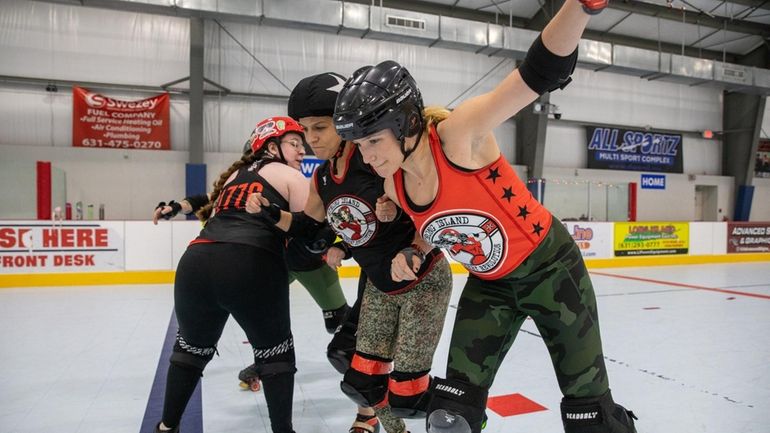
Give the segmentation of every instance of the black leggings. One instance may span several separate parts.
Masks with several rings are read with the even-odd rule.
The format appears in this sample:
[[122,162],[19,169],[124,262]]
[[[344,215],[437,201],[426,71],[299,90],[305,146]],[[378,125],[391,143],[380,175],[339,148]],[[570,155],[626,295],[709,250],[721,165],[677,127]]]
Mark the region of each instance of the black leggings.
[[294,350],[290,328],[288,278],[288,271],[282,254],[240,244],[224,243],[192,244],[183,255],[178,265],[174,289],[175,309],[179,325],[179,333],[171,359],[164,404],[163,423],[171,428],[177,425],[207,363],[211,359],[229,315],[241,326],[254,349],[256,365],[262,368],[261,375],[273,433],[288,433],[292,431],[291,417],[294,379]]
[[181,258],[177,270],[174,291],[176,313],[182,338],[200,347],[214,346],[219,339],[229,315],[233,317],[245,332],[248,339],[255,348],[273,347],[290,337],[289,297],[288,286],[288,270],[281,254],[246,245],[227,243],[208,243],[191,245]]

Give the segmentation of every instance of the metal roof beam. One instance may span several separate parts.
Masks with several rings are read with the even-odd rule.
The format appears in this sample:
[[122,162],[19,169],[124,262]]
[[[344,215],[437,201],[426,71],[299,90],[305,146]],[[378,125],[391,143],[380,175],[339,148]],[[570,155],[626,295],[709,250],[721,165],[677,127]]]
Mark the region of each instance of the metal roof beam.
[[[497,14],[481,11],[477,11],[416,0],[387,0],[387,6],[393,8],[465,19],[476,21],[506,25],[508,21],[508,16],[501,16]],[[681,44],[662,42],[650,39],[646,39],[587,29],[583,36],[588,39],[620,44],[640,48],[676,54],[682,54],[682,48]],[[734,54],[711,50],[704,50],[685,46],[684,55],[713,60],[724,60],[731,63],[735,58]],[[529,29],[539,31],[543,29],[547,21],[539,22],[537,17],[544,12],[542,8],[532,19],[512,17],[513,27]],[[345,0],[349,2],[370,5],[372,0]],[[545,0],[546,10],[550,13],[551,8],[547,3],[559,0]]]
[[749,21],[732,19],[718,16],[709,16],[705,13],[694,10],[685,10],[656,5],[636,0],[620,0],[622,1],[610,2],[608,8],[628,12],[674,21],[681,23],[682,22],[741,33],[761,36],[764,38],[770,38],[770,27],[765,24]]

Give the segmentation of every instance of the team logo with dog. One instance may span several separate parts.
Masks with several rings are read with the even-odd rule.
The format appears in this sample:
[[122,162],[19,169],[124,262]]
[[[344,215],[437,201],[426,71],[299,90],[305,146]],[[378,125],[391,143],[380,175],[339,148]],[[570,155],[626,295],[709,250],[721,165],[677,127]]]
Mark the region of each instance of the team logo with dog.
[[455,260],[461,263],[468,269],[479,274],[491,273],[501,264],[506,254],[506,241],[499,224],[492,216],[473,212],[455,212],[435,217],[424,224],[421,231],[424,239],[432,245],[444,249]]
[[376,217],[374,211],[367,203],[353,196],[341,196],[332,201],[327,208],[327,219],[332,227],[343,239],[347,243],[351,246],[356,247],[366,244],[373,236],[376,230]]

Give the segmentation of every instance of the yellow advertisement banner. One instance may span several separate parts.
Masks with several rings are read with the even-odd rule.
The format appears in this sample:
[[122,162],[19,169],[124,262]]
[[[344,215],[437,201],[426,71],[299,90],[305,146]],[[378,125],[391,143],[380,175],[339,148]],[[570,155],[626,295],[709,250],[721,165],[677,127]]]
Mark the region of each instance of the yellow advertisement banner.
[[689,246],[689,222],[615,222],[614,227],[614,252],[616,256],[660,255],[673,254],[687,254]]

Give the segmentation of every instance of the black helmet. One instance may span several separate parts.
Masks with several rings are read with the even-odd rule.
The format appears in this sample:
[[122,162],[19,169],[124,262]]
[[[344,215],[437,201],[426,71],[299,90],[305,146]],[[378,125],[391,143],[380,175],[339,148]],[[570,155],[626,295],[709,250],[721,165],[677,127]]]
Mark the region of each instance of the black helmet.
[[336,99],[346,80],[344,76],[331,72],[327,72],[321,74],[315,75],[302,79],[293,89],[289,98],[288,105],[288,115],[293,118],[298,120],[304,117],[317,116],[332,116],[334,112],[335,104]]
[[359,139],[384,129],[390,129],[401,143],[405,159],[414,148],[407,152],[404,148],[404,138],[418,134],[422,129],[422,116],[423,104],[421,94],[414,80],[406,68],[394,61],[385,61],[375,66],[368,66],[358,69],[345,84],[336,101],[333,120],[338,134],[345,140]]

